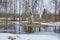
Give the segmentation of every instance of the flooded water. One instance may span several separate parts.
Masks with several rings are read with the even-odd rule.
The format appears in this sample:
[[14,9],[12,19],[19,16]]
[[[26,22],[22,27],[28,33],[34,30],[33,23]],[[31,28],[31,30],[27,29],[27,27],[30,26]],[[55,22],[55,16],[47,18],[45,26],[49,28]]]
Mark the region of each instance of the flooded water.
[[[22,26],[19,24],[27,24],[27,21],[26,23],[24,22],[14,21],[10,21],[6,24],[14,25],[11,27],[15,26],[15,32],[19,34],[20,33],[21,34],[27,33],[29,32],[25,32],[28,31],[28,27],[26,26]],[[32,27],[32,29],[31,29],[34,33],[38,32],[43,32],[47,31],[50,32],[54,32],[54,26],[49,26],[46,28],[42,28]],[[59,29],[59,28],[60,27],[56,28]],[[2,30],[1,28],[0,32]],[[11,30],[11,29],[10,28],[10,30]],[[14,29],[13,28],[13,30],[14,30]],[[40,30],[41,31],[39,31],[39,30]]]

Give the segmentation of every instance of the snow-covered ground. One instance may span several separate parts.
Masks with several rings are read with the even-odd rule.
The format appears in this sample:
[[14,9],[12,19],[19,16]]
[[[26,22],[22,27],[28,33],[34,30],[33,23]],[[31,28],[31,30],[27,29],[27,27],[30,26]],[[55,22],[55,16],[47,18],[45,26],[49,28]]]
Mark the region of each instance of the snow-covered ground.
[[[10,34],[10,33],[0,33],[0,40],[11,40],[11,39],[15,39],[15,40],[60,40],[59,38],[60,34],[54,33],[53,32],[51,33],[51,32],[39,32],[39,33],[33,33],[33,34]],[[9,38],[9,37],[11,37]],[[10,39],[10,38],[12,38]]]

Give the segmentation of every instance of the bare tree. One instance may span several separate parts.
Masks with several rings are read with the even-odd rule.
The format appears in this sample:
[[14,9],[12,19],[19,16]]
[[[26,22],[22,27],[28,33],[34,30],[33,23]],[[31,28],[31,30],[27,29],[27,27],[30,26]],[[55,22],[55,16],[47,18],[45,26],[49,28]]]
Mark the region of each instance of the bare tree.
[[[57,0],[55,0],[55,21],[57,21],[57,11],[56,13],[57,9]],[[55,30],[54,30],[56,33],[56,27],[55,25]]]

